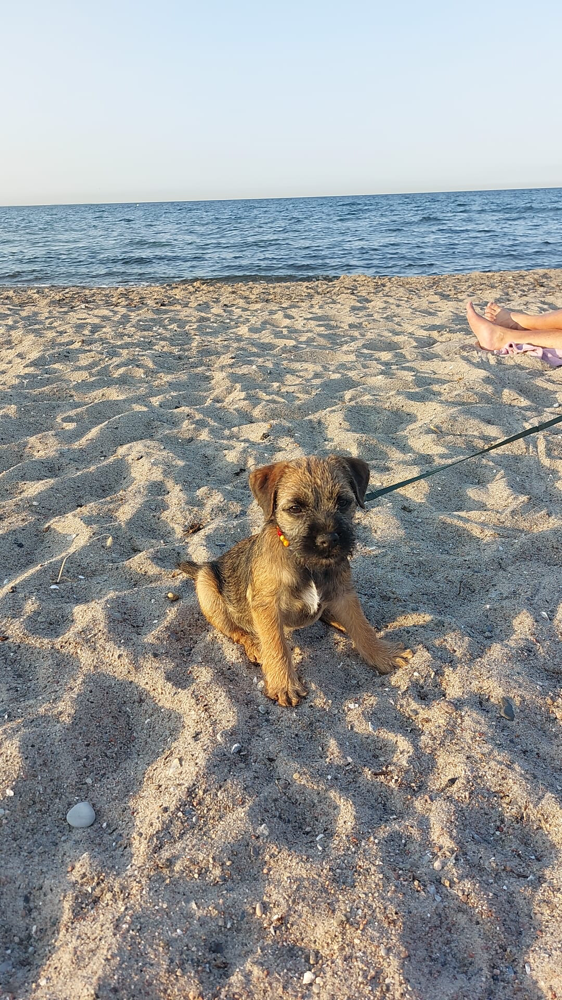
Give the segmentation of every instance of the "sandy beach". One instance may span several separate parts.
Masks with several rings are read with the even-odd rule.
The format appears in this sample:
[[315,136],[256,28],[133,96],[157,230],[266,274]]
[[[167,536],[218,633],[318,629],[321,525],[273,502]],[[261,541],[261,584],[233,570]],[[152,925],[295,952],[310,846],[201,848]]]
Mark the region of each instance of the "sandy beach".
[[[180,557],[203,561],[260,528],[261,514],[248,489],[248,472],[272,461],[337,450],[369,462],[372,488],[412,476],[561,413],[562,373],[530,357],[498,358],[476,349],[463,312],[469,296],[481,309],[491,297],[532,312],[562,305],[562,270],[420,278],[349,278],[297,282],[193,282],[150,288],[0,289],[0,996],[23,1000],[271,1000],[279,998],[426,1000],[553,1000],[562,997],[562,774],[561,721],[562,434],[556,427],[387,496],[356,515],[358,545],[352,564],[357,589],[372,624],[414,650],[409,666],[383,678],[362,663],[346,638],[320,623],[292,635],[291,646],[310,695],[295,709],[283,709],[263,697],[258,668],[202,618],[191,582],[175,569]],[[73,831],[64,819],[71,805],[88,799],[97,813],[91,828]],[[509,699],[515,719],[504,718],[503,699]]]

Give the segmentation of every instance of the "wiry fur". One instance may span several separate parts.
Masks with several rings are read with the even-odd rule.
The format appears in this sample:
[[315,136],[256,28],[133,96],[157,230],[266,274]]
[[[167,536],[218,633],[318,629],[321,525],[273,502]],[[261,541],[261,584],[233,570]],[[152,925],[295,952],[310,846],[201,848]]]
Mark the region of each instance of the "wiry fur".
[[[307,692],[295,672],[284,631],[309,625],[319,618],[347,632],[365,661],[383,674],[406,662],[412,652],[380,639],[365,617],[352,584],[349,559],[354,547],[353,516],[357,505],[362,506],[370,474],[363,460],[334,455],[327,458],[310,457],[263,467],[250,473],[250,486],[267,519],[259,533],[238,543],[216,561],[200,565],[186,561],[179,565],[195,581],[197,594],[203,613],[221,632],[243,645],[251,661],[262,664],[268,696],[283,705],[295,705]],[[278,536],[277,526],[290,543],[286,548]]]

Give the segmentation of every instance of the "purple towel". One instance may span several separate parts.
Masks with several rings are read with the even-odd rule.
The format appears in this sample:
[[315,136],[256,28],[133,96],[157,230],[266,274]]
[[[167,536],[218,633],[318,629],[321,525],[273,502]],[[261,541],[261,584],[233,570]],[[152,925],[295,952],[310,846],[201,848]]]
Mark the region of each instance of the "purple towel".
[[562,351],[554,348],[543,348],[528,344],[522,344],[510,343],[505,347],[492,353],[499,355],[510,355],[522,353],[528,353],[545,361],[550,365],[554,367],[562,366]]

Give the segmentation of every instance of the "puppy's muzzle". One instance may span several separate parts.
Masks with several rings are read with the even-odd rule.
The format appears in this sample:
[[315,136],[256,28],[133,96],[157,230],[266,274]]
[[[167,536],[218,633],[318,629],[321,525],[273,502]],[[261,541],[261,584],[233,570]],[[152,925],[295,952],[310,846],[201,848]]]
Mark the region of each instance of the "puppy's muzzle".
[[324,556],[328,554],[337,547],[340,541],[340,535],[336,530],[331,532],[326,532],[318,534],[315,541],[316,547]]

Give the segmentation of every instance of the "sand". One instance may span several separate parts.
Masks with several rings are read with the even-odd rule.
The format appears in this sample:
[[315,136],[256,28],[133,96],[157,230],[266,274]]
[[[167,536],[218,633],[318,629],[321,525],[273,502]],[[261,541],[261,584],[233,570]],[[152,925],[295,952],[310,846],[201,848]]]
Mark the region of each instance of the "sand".
[[[261,515],[247,488],[248,471],[275,460],[339,450],[368,460],[374,484],[387,484],[462,455],[562,411],[562,374],[529,357],[497,358],[475,350],[463,313],[469,294],[481,308],[490,297],[531,310],[562,304],[562,271],[403,279],[354,277],[302,282],[196,282],[156,288],[0,290],[1,675],[0,856],[1,996],[58,1000],[163,1000],[304,997],[464,1000],[561,997],[561,698],[562,434],[555,428],[388,496],[358,515],[353,573],[366,613],[385,635],[398,638],[415,651],[409,666],[388,677],[379,677],[357,657],[346,638],[321,624],[293,634],[291,645],[311,694],[297,709],[283,709],[268,701],[242,649],[212,630],[200,613],[190,581],[175,570],[178,558],[207,559],[261,526]],[[93,804],[97,821],[87,830],[71,830],[64,817],[82,799]],[[505,696],[515,708],[514,722],[500,714]]]

